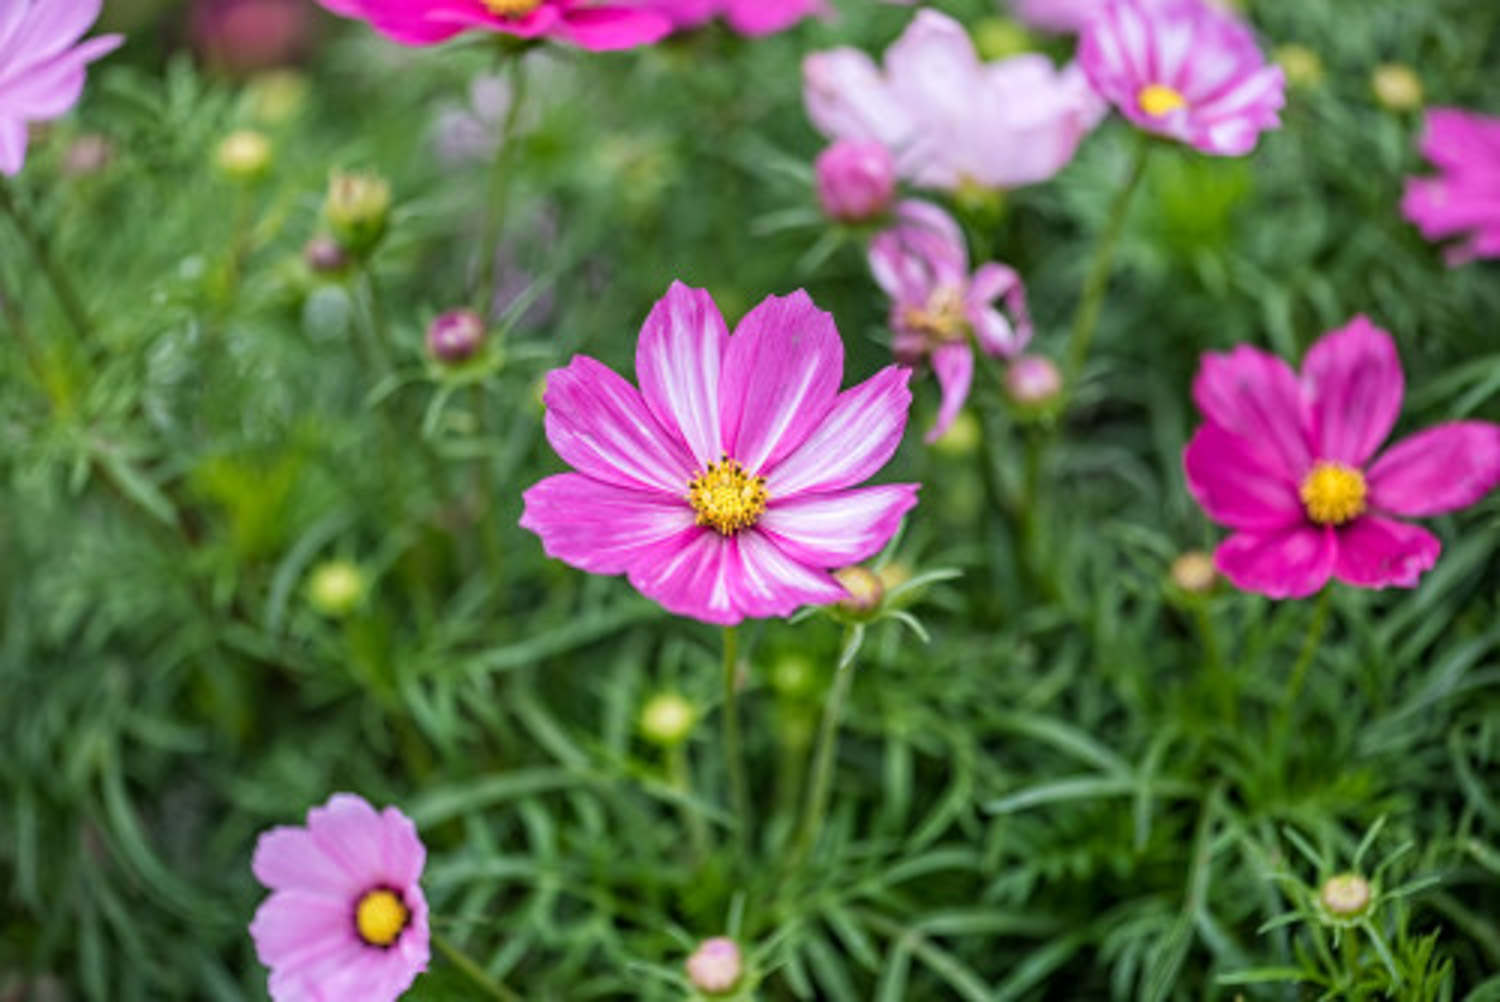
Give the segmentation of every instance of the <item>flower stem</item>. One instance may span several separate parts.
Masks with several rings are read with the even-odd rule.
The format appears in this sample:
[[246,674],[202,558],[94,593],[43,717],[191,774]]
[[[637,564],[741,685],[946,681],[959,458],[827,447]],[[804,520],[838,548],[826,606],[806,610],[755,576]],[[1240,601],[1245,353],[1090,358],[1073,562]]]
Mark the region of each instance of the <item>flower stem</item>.
[[1153,142],[1147,134],[1141,133],[1124,183],[1114,197],[1105,226],[1097,242],[1075,317],[1066,354],[1065,383],[1070,389],[1075,387],[1087,358],[1092,340],[1096,331],[1113,266],[1115,254],[1133,196],[1140,184]]
[[82,340],[88,342],[90,335],[90,324],[80,299],[67,276],[53,256],[46,236],[20,207],[10,183],[0,175],[0,211],[9,217],[29,249],[34,259],[49,281],[67,319]]
[[1282,700],[1276,734],[1276,748],[1283,747],[1291,725],[1295,705],[1301,694],[1307,674],[1327,625],[1331,609],[1332,586],[1325,586],[1318,600],[1300,654],[1292,669]]
[[738,715],[737,700],[738,628],[730,626],[723,629],[723,682],[724,686],[723,727],[724,758],[729,779],[735,825],[735,841],[739,861],[743,864],[747,856],[749,817],[749,798]]
[[489,976],[480,965],[444,936],[434,930],[431,934],[431,941],[445,957],[467,976],[471,981],[487,995],[502,1002],[523,1002],[523,997]]
[[[677,743],[666,752],[666,763],[669,782],[674,789],[686,797],[691,797],[693,792],[692,773],[685,746]],[[708,854],[708,830],[702,815],[695,805],[685,801],[679,807],[689,834],[690,843],[694,860],[701,863]]]
[[847,628],[830,692],[825,704],[805,810],[791,858],[793,868],[805,860],[820,834],[831,785],[839,728],[854,674],[854,662],[863,638],[863,626],[854,625]]
[[513,54],[509,63],[511,85],[509,102],[491,169],[484,224],[481,236],[480,261],[473,301],[474,310],[487,321],[490,317],[497,275],[499,245],[512,185],[509,171],[520,115],[526,92],[525,52]]

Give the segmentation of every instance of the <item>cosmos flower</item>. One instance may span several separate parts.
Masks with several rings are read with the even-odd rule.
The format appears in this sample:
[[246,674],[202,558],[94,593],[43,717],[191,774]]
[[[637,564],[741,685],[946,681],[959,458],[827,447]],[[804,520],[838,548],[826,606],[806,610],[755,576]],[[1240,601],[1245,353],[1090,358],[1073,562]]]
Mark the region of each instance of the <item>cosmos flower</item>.
[[78,102],[85,82],[85,66],[121,45],[121,35],[109,35],[78,41],[100,14],[102,0],[8,0],[0,5],[0,172],[14,176],[23,168],[28,141],[28,124],[60,118]]
[[623,4],[597,5],[588,0],[317,0],[323,6],[336,14],[368,21],[376,30],[400,43],[419,46],[439,43],[467,30],[499,32],[525,39],[552,39],[596,51],[630,48],[658,41],[672,30],[672,23],[660,13]]
[[788,29],[807,17],[824,12],[826,8],[825,0],[650,0],[648,5],[671,19],[677,28],[682,29],[700,26],[716,16],[723,18],[733,31],[746,36],[764,36]]
[[922,10],[887,52],[883,71],[865,53],[847,47],[809,55],[803,66],[805,104],[812,123],[828,138],[880,142],[893,152],[900,175],[922,187],[954,191],[965,184],[1007,189],[1046,181],[1070,162],[1082,138],[1096,125],[1108,107],[1094,94],[1076,65],[1060,71],[1043,55],[1027,54],[988,64],[981,62],[967,33],[957,21],[934,10]]
[[[930,362],[942,392],[939,414],[926,439],[932,443],[949,428],[968,396],[975,367],[971,337],[987,354],[1015,359],[1030,340],[1032,332],[1022,281],[1013,269],[991,261],[970,275],[967,247],[958,226],[945,211],[929,203],[909,199],[895,208],[896,224],[873,238],[868,257],[874,278],[891,299],[890,323],[894,333],[893,348],[898,360],[912,365],[925,357]],[[1003,300],[1015,323],[994,306],[997,300]]]
[[1279,112],[1284,102],[1284,74],[1280,66],[1267,63],[1248,27],[1233,15],[1199,0],[1108,0],[1084,26],[1078,58],[1093,87],[1139,128],[1184,142],[1205,153],[1231,157],[1251,152],[1261,132],[1280,126]]
[[250,929],[260,961],[270,968],[269,992],[274,1002],[394,1002],[426,968],[429,958],[428,908],[418,882],[425,863],[425,849],[411,821],[393,806],[378,813],[358,795],[336,794],[323,806],[309,810],[306,827],[277,827],[261,835],[251,864],[256,878],[273,892],[258,909]]
[[1331,577],[1363,588],[1414,587],[1439,556],[1441,543],[1429,531],[1398,518],[1434,516],[1473,504],[1500,482],[1500,426],[1480,421],[1451,422],[1411,435],[1372,459],[1398,419],[1404,388],[1404,375],[1391,336],[1362,316],[1323,337],[1308,351],[1300,377],[1282,360],[1250,346],[1203,357],[1193,394],[1206,420],[1183,452],[1189,490],[1212,519],[1237,531],[1215,553],[1216,567],[1239,588],[1277,598],[1304,597],[1319,591]]
[[1429,241],[1461,236],[1466,238],[1449,253],[1450,264],[1460,264],[1477,257],[1500,257],[1500,119],[1451,108],[1434,108],[1428,112],[1419,149],[1440,170],[1438,176],[1408,179],[1402,206],[1403,214],[1418,227]]
[[646,319],[636,350],[639,390],[599,362],[581,355],[550,375],[545,395],[547,439],[574,471],[544,479],[526,492],[522,526],[536,532],[549,555],[592,573],[626,575],[633,586],[674,613],[728,626],[748,617],[785,616],[804,604],[830,604],[846,594],[828,571],[864,559],[882,548],[916,500],[917,484],[856,487],[887,463],[902,438],[910,402],[909,371],[894,365],[841,394],[844,349],[831,315],[817,309],[805,292],[767,299],[742,319],[732,337],[709,293],[675,283]]

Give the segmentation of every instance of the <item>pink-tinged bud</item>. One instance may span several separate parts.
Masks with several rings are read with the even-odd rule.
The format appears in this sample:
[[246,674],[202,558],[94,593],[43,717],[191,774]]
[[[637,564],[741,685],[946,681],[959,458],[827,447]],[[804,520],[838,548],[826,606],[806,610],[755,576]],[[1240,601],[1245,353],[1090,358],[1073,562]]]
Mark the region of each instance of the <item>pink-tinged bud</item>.
[[888,150],[880,143],[864,141],[838,140],[817,157],[816,166],[818,194],[825,213],[831,218],[846,222],[857,222],[870,219],[882,213],[890,204],[895,194],[896,183],[894,162]]
[[340,273],[349,265],[349,258],[337,241],[328,236],[318,236],[310,240],[304,247],[303,255],[304,263],[313,272],[326,275]]
[[1204,595],[1213,592],[1218,580],[1218,574],[1211,555],[1201,550],[1189,550],[1178,556],[1171,565],[1169,574],[1172,582],[1176,587],[1189,594]]
[[1348,919],[1361,915],[1369,907],[1372,897],[1372,889],[1368,881],[1358,874],[1347,873],[1331,877],[1320,887],[1319,900],[1328,913],[1339,919]]
[[848,596],[837,604],[841,610],[854,616],[866,616],[878,609],[884,598],[885,587],[881,577],[873,571],[860,565],[852,565],[834,571],[834,577],[845,590]]
[[456,309],[444,313],[434,318],[427,328],[426,341],[429,354],[437,361],[449,364],[459,363],[470,359],[478,350],[485,336],[485,324],[478,314],[468,309]]
[[1015,404],[1030,409],[1044,408],[1055,402],[1061,393],[1063,386],[1061,374],[1056,365],[1045,357],[1034,355],[1023,355],[1011,363],[1005,375],[1005,386],[1007,394]]
[[732,991],[741,978],[743,967],[740,947],[729,937],[715,937],[705,941],[690,955],[685,964],[686,971],[690,980],[696,988],[710,995],[724,994]]

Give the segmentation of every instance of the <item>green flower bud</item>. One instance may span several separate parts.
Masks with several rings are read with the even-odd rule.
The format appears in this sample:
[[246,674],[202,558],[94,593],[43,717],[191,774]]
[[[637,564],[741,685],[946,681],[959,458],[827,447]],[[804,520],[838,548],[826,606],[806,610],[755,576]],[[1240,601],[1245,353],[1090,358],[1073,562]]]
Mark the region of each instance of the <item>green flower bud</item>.
[[640,715],[639,728],[641,736],[651,743],[663,748],[669,748],[680,744],[689,737],[696,723],[698,714],[694,705],[676,692],[663,692],[655,695],[646,702]]
[[364,599],[367,585],[363,574],[358,566],[347,560],[338,559],[320,563],[312,572],[308,580],[307,591],[309,601],[318,612],[333,618],[340,618],[352,612]]
[[324,215],[334,235],[344,249],[357,257],[367,256],[379,243],[386,231],[391,201],[391,191],[388,182],[378,175],[370,172],[345,172],[336,170],[331,174],[328,192],[324,204]]
[[234,180],[245,182],[256,180],[264,175],[270,167],[272,156],[272,148],[269,139],[262,133],[252,130],[238,130],[225,137],[216,148],[215,163],[222,172]]

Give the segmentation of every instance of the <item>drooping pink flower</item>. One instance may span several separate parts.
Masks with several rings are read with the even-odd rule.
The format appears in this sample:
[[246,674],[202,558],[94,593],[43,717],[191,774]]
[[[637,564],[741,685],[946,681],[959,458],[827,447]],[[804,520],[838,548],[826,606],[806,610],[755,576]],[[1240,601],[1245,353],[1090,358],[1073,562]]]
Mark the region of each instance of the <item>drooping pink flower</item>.
[[893,152],[900,175],[923,187],[952,190],[966,184],[1009,189],[1048,180],[1070,162],[1080,141],[1098,122],[1108,107],[1093,93],[1076,64],[1059,71],[1044,55],[1028,54],[988,64],[981,62],[967,33],[957,21],[934,10],[921,10],[886,54],[883,71],[865,53],[847,47],[809,55],[803,66],[805,104],[812,123],[828,138],[881,142]]
[[425,864],[425,849],[411,821],[393,806],[379,813],[358,795],[336,794],[323,806],[309,810],[306,827],[277,827],[261,834],[251,866],[257,879],[273,892],[260,906],[250,927],[260,961],[271,969],[268,991],[275,1002],[394,1002],[426,968],[429,958],[428,906],[418,882]]
[[1434,177],[1408,179],[1402,206],[1403,214],[1419,228],[1426,239],[1434,241],[1455,237],[1467,237],[1450,252],[1450,263],[1459,264],[1477,257],[1500,257],[1500,119],[1453,108],[1433,108],[1427,113],[1420,152],[1442,172]]
[[1083,30],[1078,57],[1093,86],[1139,128],[1184,142],[1205,153],[1231,157],[1250,153],[1262,132],[1280,126],[1279,112],[1284,103],[1284,76],[1281,66],[1267,63],[1248,27],[1234,15],[1200,0],[1107,0]]
[[[868,260],[876,281],[891,299],[890,323],[893,331],[893,349],[898,360],[911,365],[928,358],[942,391],[938,419],[926,437],[929,443],[940,437],[954,421],[968,396],[975,366],[970,334],[986,354],[1015,359],[1029,341],[1032,333],[1023,284],[1014,269],[991,261],[970,275],[967,247],[959,227],[945,211],[930,203],[910,199],[896,206],[896,224],[872,239]],[[1002,299],[1014,323],[995,306]]]
[[60,118],[79,101],[85,81],[85,66],[121,45],[120,35],[101,36],[80,43],[79,39],[98,18],[103,0],[8,0],[0,6],[0,172],[13,176],[23,168],[28,141],[28,124]]
[[722,18],[737,33],[752,37],[770,35],[787,29],[808,17],[827,10],[825,0],[649,0],[648,6],[669,17],[678,29],[698,27],[717,16]]
[[818,195],[825,213],[834,220],[857,222],[873,218],[886,210],[894,196],[896,188],[895,166],[887,147],[872,141],[837,140],[816,159],[815,167]]
[[376,30],[402,44],[418,46],[443,42],[466,30],[499,32],[525,39],[548,39],[561,41],[594,51],[625,49],[658,41],[672,30],[672,22],[660,13],[624,3],[598,5],[589,0],[317,0],[323,6],[336,14],[368,21]]
[[674,613],[728,626],[750,617],[785,616],[804,604],[830,604],[846,594],[828,571],[871,556],[887,542],[916,500],[917,484],[856,487],[886,464],[902,438],[910,402],[909,371],[894,365],[840,394],[844,349],[831,315],[817,309],[805,292],[767,299],[742,319],[732,337],[709,293],[675,283],[646,319],[636,351],[639,390],[593,358],[581,356],[550,375],[545,395],[547,436],[557,453],[577,471],[548,477],[525,492],[522,526],[536,532],[549,555],[592,573],[626,575],[633,586]]
[[1342,328],[1325,335],[1307,352],[1300,377],[1281,359],[1245,345],[1228,354],[1205,354],[1194,385],[1194,397],[1206,420],[1183,452],[1189,490],[1211,518],[1235,531],[1214,554],[1218,569],[1239,588],[1278,598],[1304,597],[1319,591],[1331,577],[1361,588],[1414,587],[1442,549],[1436,536],[1398,518],[1432,516],[1471,505],[1500,482],[1500,426],[1480,421],[1449,422],[1412,435],[1371,460],[1398,420],[1405,379],[1391,336],[1361,315]]

